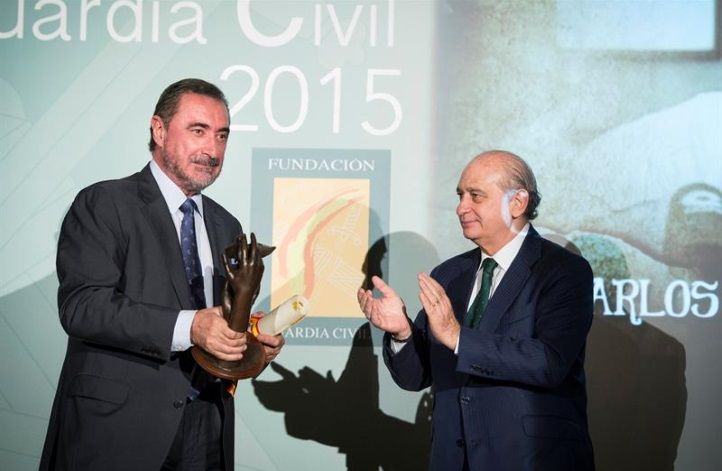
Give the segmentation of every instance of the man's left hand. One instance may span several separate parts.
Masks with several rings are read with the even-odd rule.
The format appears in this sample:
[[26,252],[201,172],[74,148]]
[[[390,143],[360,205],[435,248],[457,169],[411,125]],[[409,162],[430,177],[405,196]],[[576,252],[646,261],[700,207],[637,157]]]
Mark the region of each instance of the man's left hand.
[[419,297],[423,307],[427,315],[430,330],[434,337],[451,350],[455,350],[459,337],[461,328],[455,316],[451,303],[442,286],[435,280],[425,273],[420,273],[418,276],[420,290]]
[[[270,335],[259,332],[256,338],[264,346],[265,358],[265,363],[268,364],[275,360],[285,343],[285,340],[282,334],[275,335]],[[260,312],[256,312],[251,316],[259,320],[263,317],[264,313]]]
[[259,333],[257,339],[263,344],[265,353],[265,360],[266,364],[267,364],[275,360],[282,348],[285,343],[285,340],[282,334],[275,335],[275,336]]

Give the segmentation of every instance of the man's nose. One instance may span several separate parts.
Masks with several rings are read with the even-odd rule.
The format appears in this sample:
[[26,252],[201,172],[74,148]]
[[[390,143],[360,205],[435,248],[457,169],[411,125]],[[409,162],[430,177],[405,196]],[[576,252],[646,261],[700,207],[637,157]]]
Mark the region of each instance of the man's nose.
[[204,141],[203,150],[207,155],[218,158],[223,156],[225,147],[225,143],[219,139],[214,136],[210,136],[209,138]]
[[462,198],[457,205],[456,209],[456,213],[458,216],[462,216],[468,209],[464,202]]
[[468,211],[468,199],[463,196],[461,196],[457,205],[456,209],[456,213],[459,217],[460,216],[464,214]]

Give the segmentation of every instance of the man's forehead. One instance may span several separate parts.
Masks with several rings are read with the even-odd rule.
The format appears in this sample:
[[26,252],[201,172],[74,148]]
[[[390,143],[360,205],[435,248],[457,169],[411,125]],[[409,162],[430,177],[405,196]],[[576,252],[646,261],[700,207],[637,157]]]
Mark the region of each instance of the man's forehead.
[[188,92],[181,95],[178,104],[178,108],[185,108],[197,106],[203,108],[220,107],[224,109],[226,108],[224,102],[212,96],[199,94],[191,92]]
[[473,160],[466,166],[461,174],[461,179],[475,180],[482,179],[492,178],[501,173],[501,168],[490,161],[481,159],[483,160]]
[[463,171],[459,181],[459,187],[478,187],[487,186],[499,182],[503,176],[503,169],[496,165],[491,165],[487,162],[479,161],[472,161]]
[[174,116],[183,115],[186,121],[191,121],[206,122],[206,117],[211,118],[213,113],[218,112],[222,110],[225,119],[222,127],[227,127],[229,122],[229,116],[227,108],[223,102],[213,97],[188,92],[182,95],[179,100],[178,107]]

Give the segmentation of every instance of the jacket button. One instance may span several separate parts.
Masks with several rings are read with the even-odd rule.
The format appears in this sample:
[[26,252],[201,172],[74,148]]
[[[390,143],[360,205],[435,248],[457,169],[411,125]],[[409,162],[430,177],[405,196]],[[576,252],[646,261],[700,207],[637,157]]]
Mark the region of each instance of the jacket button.
[[462,439],[457,439],[456,441],[456,445],[459,447],[464,447],[465,445],[465,441]]
[[181,400],[175,400],[173,403],[174,408],[179,409],[183,407],[185,403],[185,401]]

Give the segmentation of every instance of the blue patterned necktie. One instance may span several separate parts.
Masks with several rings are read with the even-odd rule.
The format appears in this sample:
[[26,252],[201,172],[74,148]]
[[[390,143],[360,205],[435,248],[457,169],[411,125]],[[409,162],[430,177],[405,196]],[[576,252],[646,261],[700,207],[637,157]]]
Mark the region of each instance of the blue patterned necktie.
[[493,258],[486,258],[482,264],[482,280],[480,289],[466,316],[465,325],[476,329],[482,317],[487,306],[492,283],[493,273],[498,264]]
[[196,238],[194,213],[197,209],[196,203],[191,198],[187,198],[180,207],[183,214],[180,231],[182,255],[186,275],[190,288],[192,301],[196,309],[201,309],[206,307],[202,268],[199,257]]

